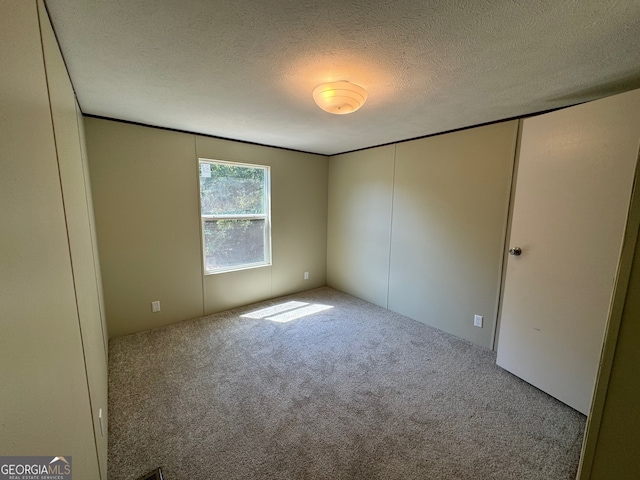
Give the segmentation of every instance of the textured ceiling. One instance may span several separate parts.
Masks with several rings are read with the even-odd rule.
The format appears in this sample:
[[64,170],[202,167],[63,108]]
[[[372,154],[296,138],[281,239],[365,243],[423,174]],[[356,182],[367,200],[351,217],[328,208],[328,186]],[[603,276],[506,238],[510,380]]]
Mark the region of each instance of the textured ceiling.
[[[640,87],[640,0],[340,0],[313,1],[305,0],[47,0],[47,6],[84,113],[316,153],[334,154],[552,109]],[[367,103],[355,114],[336,116],[317,108],[310,93],[319,83],[344,79],[362,85],[370,93]]]

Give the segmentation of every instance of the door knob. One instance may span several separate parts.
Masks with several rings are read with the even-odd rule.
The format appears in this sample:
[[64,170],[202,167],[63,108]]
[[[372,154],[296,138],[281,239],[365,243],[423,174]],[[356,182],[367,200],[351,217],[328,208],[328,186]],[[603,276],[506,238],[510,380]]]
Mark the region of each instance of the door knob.
[[521,248],[519,247],[513,247],[508,250],[509,254],[515,256],[520,256],[522,252]]

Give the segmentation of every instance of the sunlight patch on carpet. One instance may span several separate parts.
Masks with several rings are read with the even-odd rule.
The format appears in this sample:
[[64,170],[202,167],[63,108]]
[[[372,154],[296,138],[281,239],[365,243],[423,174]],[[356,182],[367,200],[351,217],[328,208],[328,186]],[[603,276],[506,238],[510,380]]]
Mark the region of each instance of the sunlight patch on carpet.
[[290,301],[273,306],[257,310],[256,311],[241,315],[242,318],[260,319],[304,306],[309,305],[308,303],[296,301]]
[[264,319],[280,323],[285,323],[323,311],[334,308],[333,306],[320,304],[309,304],[304,302],[290,301],[241,315],[242,318],[259,319]]

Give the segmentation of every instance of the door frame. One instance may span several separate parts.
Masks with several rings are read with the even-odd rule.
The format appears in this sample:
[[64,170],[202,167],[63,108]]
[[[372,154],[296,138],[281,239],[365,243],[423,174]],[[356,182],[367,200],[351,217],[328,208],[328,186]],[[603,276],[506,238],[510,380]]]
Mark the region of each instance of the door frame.
[[497,352],[497,347],[499,336],[504,294],[505,283],[507,270],[508,252],[508,246],[510,242],[513,212],[519,163],[523,125],[524,118],[519,118],[518,123],[513,165],[511,175],[511,184],[509,194],[507,221],[504,235],[503,256],[501,268],[500,283],[498,291],[496,320],[494,323],[494,329],[492,333],[491,347],[492,351]]
[[577,476],[577,480],[588,480],[591,474],[612,370],[625,303],[628,293],[628,288],[635,251],[640,232],[640,150],[637,156],[632,192],[622,246],[607,323],[593,397],[587,420]]

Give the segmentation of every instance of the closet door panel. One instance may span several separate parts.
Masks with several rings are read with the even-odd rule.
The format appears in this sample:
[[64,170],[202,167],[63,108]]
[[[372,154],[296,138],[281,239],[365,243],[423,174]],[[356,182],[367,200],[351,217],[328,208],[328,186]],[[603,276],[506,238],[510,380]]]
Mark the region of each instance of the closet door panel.
[[524,120],[512,217],[510,248],[521,248],[521,254],[508,256],[500,324],[497,364],[586,415],[590,408],[622,242],[636,165],[640,135],[640,90],[626,93]]

